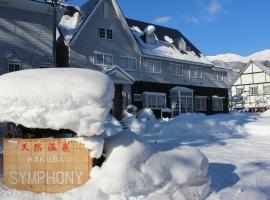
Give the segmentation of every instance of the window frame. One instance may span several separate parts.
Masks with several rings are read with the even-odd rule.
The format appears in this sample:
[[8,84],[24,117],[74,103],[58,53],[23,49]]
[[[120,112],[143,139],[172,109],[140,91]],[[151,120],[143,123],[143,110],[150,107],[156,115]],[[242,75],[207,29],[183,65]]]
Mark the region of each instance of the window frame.
[[[120,55],[119,58],[119,66],[126,70],[131,71],[137,71],[137,67],[138,63],[137,62],[137,58],[136,57],[126,56]],[[130,68],[128,68],[121,66],[121,59],[128,59],[128,66],[130,62],[129,62],[132,58],[134,62],[135,60],[135,68],[134,69]]]
[[[94,64],[100,66],[104,66],[104,67],[113,65],[113,54],[104,53],[100,52],[94,52]],[[105,64],[105,56],[111,56],[111,62],[112,60],[111,64]],[[102,63],[97,63],[97,59],[98,61],[97,57],[98,55],[102,55],[103,59],[102,57],[103,63],[101,64]]]
[[[249,89],[249,94],[252,95],[258,95],[259,93],[258,86],[250,86]],[[255,88],[256,90],[255,91],[257,92],[254,92],[254,90]]]
[[[174,67],[174,69],[172,70],[168,69],[167,71],[168,75],[180,76],[181,78],[183,75],[184,67],[180,64],[173,63],[169,63],[169,68]],[[180,74],[177,72],[181,71],[181,73]],[[182,70],[177,70],[180,68]],[[173,71],[176,73],[171,73]]]
[[[203,76],[202,68],[201,67],[191,66],[189,68],[189,76],[190,78],[194,78],[201,79]],[[195,69],[195,74],[193,77],[192,73],[192,69]],[[197,71],[198,70],[200,71]]]
[[[263,90],[264,94],[268,94],[266,95],[270,94],[270,85],[263,85]],[[269,89],[266,89],[267,88]]]
[[[106,39],[111,40],[113,39],[113,30],[111,29],[106,29]],[[109,33],[110,31],[110,35]],[[109,36],[110,36],[110,37],[109,38]]]
[[[147,59],[146,62],[146,72],[149,73],[158,74],[162,74],[162,69],[161,62],[159,61],[154,60],[150,59]],[[157,64],[159,64],[159,70],[157,73],[155,70],[155,64],[154,66],[155,62]],[[149,68],[148,67],[149,63],[151,63],[152,61],[153,66],[152,64],[152,69],[154,70],[148,70]]]
[[[222,97],[212,97],[212,107],[213,111],[224,111],[224,98]],[[215,107],[214,101],[215,102],[217,103]],[[222,104],[219,104],[220,103]]]
[[[194,105],[195,111],[207,111],[207,97],[205,96],[195,96],[195,97],[194,101],[195,99]],[[196,104],[199,99],[199,108],[197,108],[197,104]],[[205,101],[204,104],[201,104],[202,102],[203,99]]]
[[[150,108],[154,110],[157,110],[162,109],[167,107],[166,98],[166,93],[159,93],[153,92],[149,93],[145,92],[147,93],[143,93],[143,100],[142,98],[143,103],[143,107],[146,108]],[[159,103],[158,100],[161,100]],[[164,105],[161,105],[162,104]]]
[[[99,33],[98,31],[99,37],[101,39],[106,39],[106,29],[104,28],[99,27],[101,28],[98,29]],[[104,35],[104,37],[101,37],[101,34],[103,35],[104,34]],[[101,33],[101,31],[105,31],[104,32],[103,34],[103,32]]]
[[[8,62],[8,72],[14,72],[22,70],[22,63],[16,62]],[[10,70],[10,65],[14,65],[14,69],[13,67],[14,70]],[[18,70],[15,70],[15,65],[19,66]]]

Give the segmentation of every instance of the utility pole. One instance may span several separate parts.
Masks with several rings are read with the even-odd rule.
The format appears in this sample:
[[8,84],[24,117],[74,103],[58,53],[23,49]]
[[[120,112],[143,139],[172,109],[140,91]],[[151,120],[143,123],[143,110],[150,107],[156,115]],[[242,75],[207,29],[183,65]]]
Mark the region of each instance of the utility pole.
[[51,4],[53,8],[53,67],[56,67],[57,66],[56,61],[56,38],[57,22],[57,11],[58,1],[60,0],[52,0],[51,3]]

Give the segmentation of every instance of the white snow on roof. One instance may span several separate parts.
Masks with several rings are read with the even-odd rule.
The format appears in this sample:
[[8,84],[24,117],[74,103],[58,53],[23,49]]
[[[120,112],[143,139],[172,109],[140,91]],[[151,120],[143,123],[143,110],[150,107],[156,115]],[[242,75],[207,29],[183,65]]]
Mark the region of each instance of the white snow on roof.
[[61,21],[60,21],[58,26],[61,31],[62,34],[66,41],[68,42],[72,39],[74,34],[78,29],[82,19],[79,13],[80,12],[75,12],[73,16],[65,15],[62,17]]
[[112,80],[108,78],[105,74],[99,72],[86,69],[61,68],[53,68],[49,69],[33,69],[10,73],[0,76],[0,122],[11,122],[31,128],[48,128],[57,130],[62,129],[69,129],[77,133],[78,136],[89,136],[101,134],[104,130],[103,124],[109,111],[112,106],[112,101],[114,93],[114,88]]
[[150,44],[146,44],[141,38],[142,34],[142,31],[137,27],[131,27],[131,30],[133,33],[143,53],[147,55],[168,58],[178,60],[187,61],[212,65],[212,63],[201,54],[200,57],[198,56],[193,52],[188,51],[182,52],[177,49],[171,44],[168,42],[161,41],[157,39],[155,45]]

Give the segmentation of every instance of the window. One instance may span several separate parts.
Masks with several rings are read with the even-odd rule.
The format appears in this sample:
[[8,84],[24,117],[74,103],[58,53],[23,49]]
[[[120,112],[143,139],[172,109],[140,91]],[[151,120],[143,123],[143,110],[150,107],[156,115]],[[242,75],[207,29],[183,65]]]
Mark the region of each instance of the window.
[[198,111],[206,111],[207,109],[207,97],[200,96],[196,96],[195,99],[195,110]]
[[222,72],[214,72],[213,75],[215,80],[221,81],[225,81],[226,79],[226,73]]
[[213,111],[223,111],[223,98],[217,97],[213,97],[212,101],[212,105]]
[[242,88],[236,88],[236,95],[241,95],[244,91],[244,89]]
[[134,94],[134,101],[142,101],[142,95],[140,94]]
[[197,67],[190,67],[190,77],[195,78],[202,78],[202,69]]
[[103,39],[105,39],[106,35],[106,30],[103,28],[99,28],[99,37]]
[[146,108],[158,109],[165,108],[166,106],[166,94],[164,93],[151,93],[145,92],[143,96],[143,106]]
[[111,29],[107,29],[107,39],[113,39],[113,33]]
[[13,72],[21,70],[21,64],[19,63],[10,63],[9,62],[8,67],[9,72]]
[[97,53],[95,53],[95,60],[94,60],[96,65],[99,65],[108,66],[113,64],[113,56],[109,54]]
[[102,39],[111,39],[109,40],[113,39],[113,33],[112,29],[99,28],[99,37]]
[[183,76],[183,68],[182,66],[178,64],[170,63],[168,69],[168,74],[173,75]]
[[151,60],[147,60],[146,67],[146,71],[152,73],[156,73],[161,74],[161,63],[158,61]]
[[137,62],[136,58],[121,56],[119,58],[119,65],[123,68],[127,70],[131,70],[135,71],[137,67]]
[[263,87],[264,94],[270,94],[270,85],[267,85]]
[[253,95],[257,95],[258,93],[258,87],[256,86],[251,86],[250,89],[250,94]]

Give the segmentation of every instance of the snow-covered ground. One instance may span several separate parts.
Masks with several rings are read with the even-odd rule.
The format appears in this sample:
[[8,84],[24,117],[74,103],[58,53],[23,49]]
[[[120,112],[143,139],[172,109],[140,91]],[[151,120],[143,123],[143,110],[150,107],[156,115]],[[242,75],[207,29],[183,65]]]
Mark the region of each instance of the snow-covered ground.
[[[154,199],[163,200],[196,200],[203,199],[209,190],[209,183],[206,167],[211,180],[211,190],[206,200],[270,200],[270,111],[261,115],[246,113],[235,113],[207,116],[200,114],[185,114],[173,119],[156,120],[149,110],[140,113],[137,118],[131,115],[124,120],[125,125],[138,134],[132,133],[126,130],[119,134],[113,134],[121,130],[120,124],[114,119],[107,120],[105,126],[108,130],[105,135],[114,135],[105,140],[106,160],[101,168],[95,167],[91,174],[92,178],[86,186],[68,192],[64,194],[45,196],[47,195],[34,195],[24,192],[16,192],[8,190],[0,185],[0,199],[71,199],[116,200],[122,199],[137,200],[150,200]],[[208,166],[206,157],[210,161]],[[204,157],[199,150],[206,156]]]
[[[209,160],[209,172],[212,182],[212,192],[207,200],[231,199],[244,200],[266,200],[270,199],[270,113],[269,111],[261,115],[245,113],[234,113],[209,116],[194,114],[188,114],[180,116],[172,120],[167,120],[153,122],[153,120],[147,120],[152,127],[147,133],[143,135],[145,140],[149,142],[154,142],[161,149],[166,151],[179,146],[185,145],[199,148]],[[142,120],[138,119],[134,121],[131,119],[127,120],[134,131],[140,132],[139,127],[145,129],[144,125],[145,117]]]

